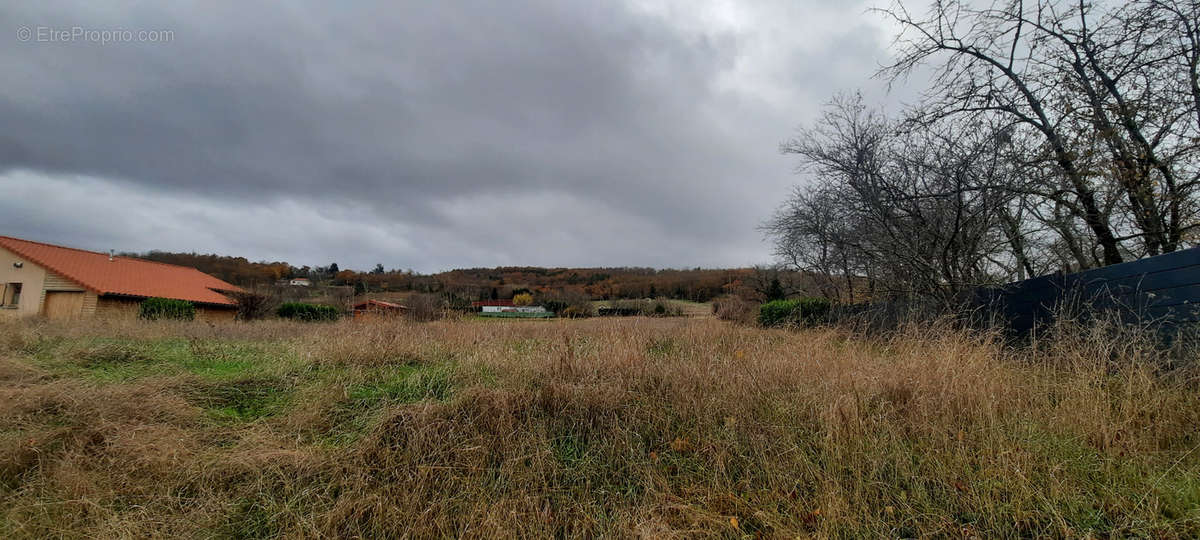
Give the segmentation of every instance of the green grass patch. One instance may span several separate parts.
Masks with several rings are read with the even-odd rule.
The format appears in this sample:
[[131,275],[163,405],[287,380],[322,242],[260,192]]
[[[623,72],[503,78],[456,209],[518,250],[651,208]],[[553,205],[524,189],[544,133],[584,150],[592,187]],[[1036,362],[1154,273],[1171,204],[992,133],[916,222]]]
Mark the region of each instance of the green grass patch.
[[275,415],[284,411],[289,403],[293,392],[291,385],[280,379],[266,378],[268,379],[249,379],[209,385],[201,389],[192,396],[192,401],[203,407],[211,418],[221,422],[248,422]]
[[86,338],[78,339],[41,340],[29,350],[31,363],[61,377],[79,377],[109,383],[125,382],[147,377],[193,374],[212,380],[228,380],[253,376],[267,376],[285,369],[300,361],[283,345],[223,340],[203,340],[180,338],[145,340],[114,338]]
[[265,374],[287,363],[291,356],[286,350],[278,346],[272,347],[249,343],[210,341],[192,341],[189,345],[190,357],[184,361],[183,366],[187,371],[206,378],[215,379],[227,379],[256,374]]
[[177,374],[183,372],[182,364],[190,357],[186,340],[176,339],[145,341],[114,339],[98,339],[72,343],[68,342],[39,354],[38,359],[47,369],[62,375],[80,376],[106,382],[121,382],[144,377]]
[[449,362],[430,365],[398,365],[375,368],[356,375],[342,372],[341,377],[352,376],[356,381],[345,385],[346,398],[336,403],[326,414],[330,428],[317,439],[323,444],[335,447],[344,447],[358,440],[379,421],[381,412],[386,405],[398,405],[430,401],[445,402],[452,396],[455,388],[454,381],[457,372],[454,364]]
[[551,440],[552,452],[558,460],[564,467],[571,468],[577,467],[583,463],[587,457],[588,449],[588,444],[580,437],[570,434],[566,434],[555,438]]
[[547,340],[535,338],[529,338],[525,339],[511,340],[507,344],[512,353],[519,355],[527,355],[535,352],[548,344]]
[[499,384],[499,375],[497,371],[494,367],[484,364],[475,365],[471,372],[473,382],[488,388],[496,388]]
[[675,354],[679,352],[681,348],[677,340],[671,337],[651,338],[646,348],[647,354],[653,357],[660,358],[664,358]]
[[269,538],[277,536],[280,531],[273,516],[274,509],[260,499],[240,499],[229,517],[223,532],[227,538],[238,539]]
[[444,401],[452,395],[454,370],[451,364],[440,364],[432,366],[397,366],[376,374],[369,380],[359,384],[351,385],[347,390],[348,398],[355,404],[369,406],[373,406],[382,402],[411,403],[427,400]]

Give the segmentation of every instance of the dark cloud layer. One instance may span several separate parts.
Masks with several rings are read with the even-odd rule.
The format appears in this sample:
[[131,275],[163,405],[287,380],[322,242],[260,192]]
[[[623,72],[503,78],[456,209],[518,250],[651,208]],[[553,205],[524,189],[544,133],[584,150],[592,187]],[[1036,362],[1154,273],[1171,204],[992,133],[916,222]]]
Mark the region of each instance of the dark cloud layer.
[[[866,79],[882,59],[885,34],[856,2],[762,3],[749,8],[735,3],[479,2],[223,3],[12,3],[0,7],[10,38],[0,41],[0,123],[0,189],[0,233],[96,248],[218,251],[316,264],[332,260],[361,267],[373,264],[431,270],[457,266],[509,264],[569,265],[734,266],[766,261],[768,251],[754,228],[796,180],[775,146],[835,91],[876,84]],[[38,27],[172,31],[168,42],[37,41]],[[34,29],[34,39],[21,41],[21,28]]]

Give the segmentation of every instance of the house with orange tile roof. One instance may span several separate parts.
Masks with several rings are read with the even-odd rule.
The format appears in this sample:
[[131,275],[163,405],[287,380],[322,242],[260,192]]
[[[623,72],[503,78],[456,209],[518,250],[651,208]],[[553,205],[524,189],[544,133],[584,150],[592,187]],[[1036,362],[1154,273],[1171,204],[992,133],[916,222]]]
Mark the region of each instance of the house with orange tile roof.
[[390,316],[398,316],[409,310],[407,306],[380,300],[369,299],[354,305],[352,313],[355,319],[367,319],[380,318]]
[[240,288],[192,268],[48,244],[0,235],[0,317],[41,315],[52,319],[137,317],[141,301],[154,297],[191,301],[196,307],[197,320],[234,320],[237,304],[226,293],[243,292]]

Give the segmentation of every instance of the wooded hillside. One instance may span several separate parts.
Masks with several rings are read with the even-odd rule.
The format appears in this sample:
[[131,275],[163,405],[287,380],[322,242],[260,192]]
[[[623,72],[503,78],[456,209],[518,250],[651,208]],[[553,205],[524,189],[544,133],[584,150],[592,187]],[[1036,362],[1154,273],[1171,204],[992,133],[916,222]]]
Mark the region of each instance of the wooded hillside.
[[537,293],[585,295],[594,299],[665,297],[702,302],[724,295],[733,294],[749,298],[770,296],[775,280],[783,294],[819,294],[802,273],[763,268],[707,269],[660,269],[636,267],[580,268],[506,267],[457,269],[431,274],[419,274],[410,270],[384,269],[381,264],[371,271],[342,269],[335,263],[322,267],[294,266],[286,262],[251,262],[248,258],[222,255],[153,251],[142,254],[125,254],[145,259],[191,267],[238,285],[251,286],[271,284],[279,280],[302,277],[311,279],[315,284],[353,286],[360,292],[411,291],[429,293],[447,293],[470,299],[509,298],[516,292],[528,291]]

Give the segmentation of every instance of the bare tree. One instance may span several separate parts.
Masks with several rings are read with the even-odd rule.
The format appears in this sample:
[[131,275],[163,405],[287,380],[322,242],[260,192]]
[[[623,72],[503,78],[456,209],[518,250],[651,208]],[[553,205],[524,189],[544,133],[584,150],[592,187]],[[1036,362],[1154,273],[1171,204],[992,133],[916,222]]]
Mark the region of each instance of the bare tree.
[[[947,299],[972,286],[1009,279],[1021,266],[1031,270],[1020,227],[1004,220],[1014,216],[1012,190],[1000,188],[1012,173],[996,159],[996,136],[981,125],[961,125],[955,130],[935,132],[893,122],[864,106],[859,96],[836,98],[815,126],[783,144],[782,151],[802,158],[801,171],[813,173],[813,184],[798,190],[762,228],[774,238],[778,257],[792,266],[826,276],[830,285],[845,283],[845,292],[853,292],[854,283],[865,281],[892,295],[928,295]],[[1019,255],[1012,251],[1014,246],[1023,249]]]
[[[860,264],[859,253],[852,244],[854,226],[847,216],[839,214],[839,198],[830,189],[808,191],[797,186],[791,196],[762,229],[775,238],[775,255],[782,265],[812,275],[816,295],[852,301],[854,297],[853,276],[866,274],[864,266]],[[759,285],[766,286],[759,282],[754,288],[762,295]]]
[[420,293],[409,296],[405,301],[408,308],[406,315],[412,319],[418,321],[430,321],[442,318],[444,315],[445,301],[438,295],[429,293]]
[[784,264],[816,274],[832,296],[853,299],[855,284],[864,281],[890,295],[922,295],[948,299],[975,285],[1032,277],[1056,270],[1073,271],[1178,250],[1194,242],[1200,219],[1200,4],[1194,0],[1142,0],[1097,4],[1082,0],[999,0],[986,5],[964,0],[938,0],[924,14],[914,15],[899,4],[880,11],[900,25],[897,60],[879,73],[894,80],[932,64],[933,80],[919,104],[906,110],[901,122],[865,107],[860,98],[837,97],[816,124],[782,145],[783,152],[799,156],[812,181],[796,190],[763,228],[775,241],[776,255]]
[[[1091,256],[1082,246],[1093,242],[1099,250],[1098,264],[1114,264],[1130,256],[1153,255],[1182,248],[1185,234],[1196,225],[1196,129],[1197,91],[1197,4],[1174,1],[1146,1],[1097,7],[1086,1],[1010,0],[979,8],[962,0],[936,2],[925,16],[914,16],[900,5],[883,11],[905,30],[898,38],[900,58],[882,74],[899,77],[928,62],[939,62],[923,108],[926,123],[957,116],[1002,118],[1035,137],[1041,144],[1030,145],[1021,162],[1052,162],[1063,182],[1018,186],[1022,193],[1043,198],[1058,212],[1066,212],[1071,218],[1052,222],[1063,235],[1061,242],[1073,248],[1078,267],[1091,266]],[[1077,220],[1085,226],[1082,230],[1063,225]]]

